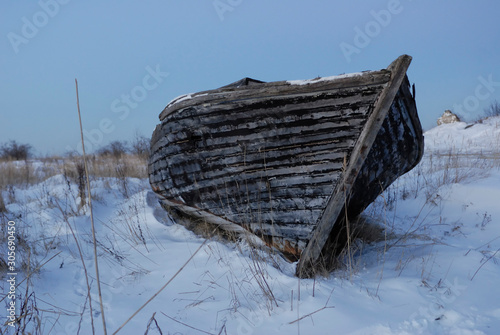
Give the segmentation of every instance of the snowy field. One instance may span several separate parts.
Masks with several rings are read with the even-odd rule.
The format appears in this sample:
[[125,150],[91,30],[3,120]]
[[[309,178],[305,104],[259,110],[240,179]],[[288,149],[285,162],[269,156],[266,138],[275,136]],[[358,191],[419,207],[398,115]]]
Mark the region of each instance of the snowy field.
[[[365,211],[366,221],[384,228],[382,240],[373,244],[355,243],[349,257],[345,259],[346,267],[335,272],[328,278],[300,280],[294,276],[295,264],[290,264],[275,256],[252,250],[245,245],[206,241],[172,221],[160,207],[146,179],[110,177],[92,178],[93,204],[102,295],[106,325],[108,333],[128,334],[465,334],[498,334],[500,330],[500,178],[500,118],[491,118],[469,128],[465,123],[440,126],[426,132],[426,152],[421,164],[398,180]],[[89,208],[81,205],[77,182],[62,171],[41,182],[31,185],[19,184],[1,191],[7,212],[0,214],[1,222],[0,259],[7,261],[9,227],[15,226],[16,266],[11,270],[1,263],[1,289],[0,334],[30,333],[35,334],[81,334],[104,333],[97,291]],[[15,302],[17,320],[14,327],[9,326],[8,309],[10,302]],[[10,296],[10,273],[15,271],[15,297]],[[128,319],[156,294],[158,294],[127,323]]]

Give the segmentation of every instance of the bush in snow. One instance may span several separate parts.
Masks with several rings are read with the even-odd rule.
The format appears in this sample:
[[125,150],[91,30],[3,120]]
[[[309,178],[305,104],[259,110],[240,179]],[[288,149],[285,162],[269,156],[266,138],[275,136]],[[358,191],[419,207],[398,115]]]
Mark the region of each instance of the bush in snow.
[[149,157],[150,151],[150,139],[144,136],[140,135],[137,135],[132,143],[131,153],[137,156],[142,157],[146,159]]
[[123,156],[129,152],[129,150],[128,145],[126,141],[114,141],[101,148],[96,152],[100,156],[109,156],[117,159]]
[[32,149],[31,145],[27,144],[18,144],[14,139],[8,143],[3,144],[0,148],[0,158],[8,160],[25,160],[31,157],[32,153]]
[[490,106],[484,109],[484,113],[486,117],[489,117],[500,116],[500,103],[496,100],[490,104]]

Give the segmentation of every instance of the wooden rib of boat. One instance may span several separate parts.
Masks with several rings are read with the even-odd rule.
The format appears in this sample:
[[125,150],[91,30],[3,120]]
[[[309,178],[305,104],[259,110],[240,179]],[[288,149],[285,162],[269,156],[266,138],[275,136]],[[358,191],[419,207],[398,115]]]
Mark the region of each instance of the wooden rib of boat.
[[187,225],[196,230],[196,226],[205,224],[264,243],[278,250],[290,261],[297,261],[297,276],[304,277],[313,276],[315,267],[338,253],[338,246],[345,243],[345,221],[355,218],[385,189],[395,180],[418,164],[423,154],[423,137],[414,99],[406,73],[412,57],[403,54],[386,69],[301,81],[262,82],[248,78],[218,89],[183,96],[170,102],[160,115],[160,122],[152,135],[149,173],[151,186],[158,195],[164,208],[190,218]]

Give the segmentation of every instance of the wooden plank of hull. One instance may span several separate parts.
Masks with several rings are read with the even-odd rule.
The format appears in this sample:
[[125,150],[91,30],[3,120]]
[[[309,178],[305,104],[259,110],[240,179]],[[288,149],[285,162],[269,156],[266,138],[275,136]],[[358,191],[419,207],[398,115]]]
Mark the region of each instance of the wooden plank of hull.
[[[348,88],[325,92],[314,92],[308,95],[276,96],[264,100],[255,98],[231,104],[215,105],[209,109],[206,104],[174,113],[170,113],[155,132],[152,149],[153,153],[150,165],[151,184],[161,190],[160,194],[166,199],[175,199],[248,228],[259,236],[266,236],[267,242],[282,237],[296,250],[295,258],[299,256],[308,238],[332,193],[344,166],[345,157],[349,156],[377,97],[384,87],[378,81],[374,86]],[[388,78],[387,73],[381,73],[382,77]]]
[[[300,259],[297,270],[299,276],[309,276],[310,269],[326,251],[323,247],[331,243],[328,237],[341,229],[342,223],[336,223],[345,201],[340,195],[351,194],[349,211],[356,215],[370,203],[359,199],[370,199],[383,188],[415,162],[411,159],[397,171],[386,172],[378,162],[394,154],[380,151],[395,133],[412,148],[411,137],[419,134],[418,118],[406,116],[413,100],[402,88],[393,109],[391,104],[402,81],[410,60],[409,56],[402,56],[387,69],[333,80],[317,80],[305,85],[292,85],[288,82],[252,83],[247,88],[236,85],[196,94],[169,104],[160,115],[162,122],[153,133],[149,171],[151,185],[163,200],[164,207],[173,207],[187,214],[248,238],[249,231],[280,251],[291,260]],[[382,142],[374,140],[382,124],[387,134]],[[369,197],[358,196],[363,187],[366,182],[372,189]],[[393,126],[405,118],[404,127],[394,132]],[[371,164],[363,165],[373,143],[375,148],[368,160]],[[386,116],[390,106],[393,115],[401,115],[398,120]],[[401,154],[398,150],[406,148],[391,148]]]
[[316,259],[315,263],[303,268],[301,274],[298,266],[296,274],[305,277],[313,276],[316,270],[334,268],[337,262],[336,258],[346,245],[348,237],[348,231],[346,227],[346,222],[353,222],[362,211],[381,193],[400,176],[409,171],[419,163],[423,155],[424,150],[422,129],[417,115],[416,106],[409,89],[409,83],[406,77],[389,110],[366,159],[349,193],[344,194],[344,205],[340,205],[341,211],[322,249],[320,256]]
[[[292,85],[287,81],[264,83],[252,86],[245,86],[243,90],[238,86],[231,89],[225,88],[201,92],[193,94],[182,96],[168,104],[164,110],[160,115],[160,121],[163,121],[169,114],[200,103],[207,105],[214,104],[231,102],[231,104],[236,101],[254,99],[261,102],[264,99],[286,95],[290,98],[295,96],[299,98],[308,93],[312,93],[330,92],[336,90],[342,90],[347,92],[351,88],[358,89],[362,87],[374,86],[387,83],[390,79],[391,73],[385,70],[367,72],[356,76],[350,76],[340,77],[333,80],[323,80],[311,81],[306,85]],[[223,105],[219,104],[219,108]]]
[[[373,190],[368,190],[368,196],[361,195],[356,201],[360,202],[359,208],[354,210],[358,214],[370,203],[374,200],[373,194],[378,194],[400,175],[407,171],[408,166],[397,167],[398,170],[394,176],[386,172],[385,164],[394,158],[408,155],[404,150],[384,150],[383,145],[390,145],[394,142],[401,143],[400,139],[402,135],[395,138],[389,138],[391,143],[380,142],[380,152],[374,150],[366,168],[363,168],[375,142],[383,136],[379,136],[383,124],[387,123],[389,127],[398,123],[390,121],[392,117],[399,114],[398,108],[394,108],[407,101],[402,99],[396,100],[397,95],[406,77],[406,71],[411,61],[411,57],[405,55],[400,57],[389,66],[393,74],[390,81],[381,94],[375,105],[375,109],[368,120],[357,142],[345,171],[326,207],[306,247],[301,255],[296,272],[297,276],[302,277],[312,276],[319,263],[323,263],[325,256],[328,260],[330,255],[325,252],[324,248],[330,238],[336,240],[342,228],[342,211],[351,198],[350,194],[358,192],[360,187],[366,188],[371,186]],[[357,191],[355,186],[358,176],[362,170],[361,177],[374,175],[373,180],[379,180],[379,177],[385,175],[386,179],[382,181],[383,185],[364,184],[360,183]],[[411,168],[417,164],[422,155],[412,158]],[[423,153],[423,146],[416,146],[422,148],[416,152]],[[405,107],[401,110],[404,114],[408,112]],[[406,100],[407,98],[406,91],[402,91]],[[421,137],[416,140],[421,143]],[[373,165],[378,165],[376,170]]]

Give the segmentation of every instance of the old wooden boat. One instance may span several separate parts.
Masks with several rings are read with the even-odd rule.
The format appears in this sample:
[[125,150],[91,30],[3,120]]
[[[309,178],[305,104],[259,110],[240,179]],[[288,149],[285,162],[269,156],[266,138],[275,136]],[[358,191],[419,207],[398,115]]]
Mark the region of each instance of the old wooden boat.
[[263,82],[247,78],[221,88],[183,96],[170,102],[160,115],[160,122],[152,135],[149,173],[151,186],[158,195],[164,208],[189,220],[180,220],[193,229],[201,225],[207,225],[263,243],[277,250],[290,261],[297,261],[297,276],[304,277],[314,275],[314,268],[336,255],[346,239],[345,222],[356,217],[386,188],[397,178],[414,167],[423,155],[423,136],[414,98],[406,73],[412,57],[403,54],[386,69],[301,81]]

